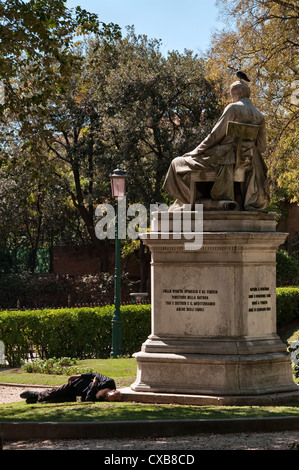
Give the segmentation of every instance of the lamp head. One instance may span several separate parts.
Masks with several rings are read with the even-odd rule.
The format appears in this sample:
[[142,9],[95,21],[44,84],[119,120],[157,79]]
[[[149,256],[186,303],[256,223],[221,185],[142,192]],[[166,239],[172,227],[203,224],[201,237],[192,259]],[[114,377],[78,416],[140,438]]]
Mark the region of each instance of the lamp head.
[[122,169],[116,168],[110,176],[111,184],[112,196],[115,197],[122,197],[126,195],[126,174]]

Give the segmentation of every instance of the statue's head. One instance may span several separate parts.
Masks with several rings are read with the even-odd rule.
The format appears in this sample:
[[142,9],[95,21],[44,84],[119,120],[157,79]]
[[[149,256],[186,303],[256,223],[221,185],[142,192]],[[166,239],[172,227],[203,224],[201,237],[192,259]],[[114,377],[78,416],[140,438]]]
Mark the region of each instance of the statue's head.
[[233,103],[245,97],[250,97],[250,88],[244,81],[240,80],[235,82],[230,86],[230,92],[232,99]]

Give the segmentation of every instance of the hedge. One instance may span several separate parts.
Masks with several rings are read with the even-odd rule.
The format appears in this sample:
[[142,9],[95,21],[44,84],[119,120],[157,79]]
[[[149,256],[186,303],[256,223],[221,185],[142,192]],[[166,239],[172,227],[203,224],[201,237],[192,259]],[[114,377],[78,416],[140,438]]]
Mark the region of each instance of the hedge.
[[[41,358],[47,359],[52,357],[101,358],[109,358],[111,349],[111,323],[114,307],[110,305],[105,307],[52,309],[28,311],[0,311],[0,340],[4,343],[6,359],[11,367],[16,367],[31,354],[35,353]],[[122,349],[123,355],[131,355],[135,352],[140,351],[142,343],[147,339],[151,330],[151,305],[128,305],[121,307],[122,323]],[[276,289],[277,311],[277,324],[281,325],[299,318],[299,287],[282,287]]]
[[282,325],[289,322],[298,319],[299,321],[299,287],[280,287],[276,289],[276,299],[277,321],[277,325]]
[[[109,358],[111,349],[111,323],[114,306],[105,306],[107,307],[51,309],[28,311],[0,311],[0,340],[4,343],[6,359],[10,367],[17,367],[31,355],[37,354],[41,358],[60,357],[93,358]],[[143,342],[147,339],[151,329],[150,305],[129,305],[121,307],[122,323],[122,355],[130,355],[139,351]]]

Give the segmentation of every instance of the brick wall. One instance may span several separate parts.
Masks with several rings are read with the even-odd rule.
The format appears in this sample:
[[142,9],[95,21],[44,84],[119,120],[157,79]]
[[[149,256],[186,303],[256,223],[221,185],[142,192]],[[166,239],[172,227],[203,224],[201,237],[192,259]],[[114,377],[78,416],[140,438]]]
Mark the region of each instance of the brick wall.
[[[102,266],[104,262],[104,246],[100,249],[96,249],[96,247],[90,244],[91,245],[77,246],[64,246],[54,247],[52,251],[52,272],[55,274],[67,274],[75,276],[78,275],[95,275],[102,271],[103,271]],[[113,272],[114,257],[112,257],[111,249],[108,252],[108,272]]]
[[[52,273],[57,274],[77,276],[86,275],[96,275],[103,271],[107,272],[114,273],[114,257],[115,259],[114,244],[101,246],[103,247],[98,248],[91,244],[90,245],[76,246],[64,246],[54,247],[52,251]],[[134,278],[140,278],[140,271],[138,258],[138,254],[133,256],[126,262],[125,271]],[[105,259],[107,259],[107,264],[106,269],[104,269]]]

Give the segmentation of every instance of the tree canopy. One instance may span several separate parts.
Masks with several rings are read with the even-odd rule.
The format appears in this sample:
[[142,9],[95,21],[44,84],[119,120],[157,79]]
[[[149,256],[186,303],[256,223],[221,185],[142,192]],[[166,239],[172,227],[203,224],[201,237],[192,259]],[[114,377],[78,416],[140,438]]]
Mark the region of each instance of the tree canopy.
[[[214,36],[206,57],[198,56],[191,51],[162,53],[160,41],[135,34],[134,28],[128,28],[126,34],[122,34],[118,25],[102,23],[97,16],[81,8],[67,9],[65,1],[21,0],[0,1],[0,50],[1,78],[5,85],[5,101],[0,107],[0,177],[1,187],[0,215],[5,222],[0,226],[2,247],[26,246],[36,250],[41,246],[51,246],[56,243],[80,243],[86,239],[95,244],[100,243],[95,234],[95,209],[100,202],[110,202],[110,173],[119,165],[128,173],[128,201],[142,203],[149,207],[151,201],[172,202],[162,189],[163,180],[172,159],[192,149],[207,136],[227,103],[229,86],[235,79],[236,70],[243,69],[250,76],[253,102],[265,115],[268,128],[268,150],[266,156],[273,193],[273,201],[283,199],[299,203],[298,121],[299,105],[296,93],[298,88],[298,3],[294,0],[226,0],[218,2],[223,18],[227,18],[227,28]],[[12,213],[18,214],[13,223],[8,224]]]
[[[160,41],[150,40],[144,35],[136,36],[133,28],[129,28],[126,35],[122,37],[116,24],[103,25],[92,15],[77,8],[75,14],[66,9],[65,2],[31,2],[2,2],[3,23],[11,35],[20,32],[20,41],[8,52],[4,46],[0,51],[4,65],[3,74],[7,92],[5,103],[1,109],[2,143],[0,156],[2,177],[8,181],[5,195],[9,199],[12,187],[20,186],[18,191],[24,199],[19,228],[13,226],[20,239],[27,244],[51,243],[45,232],[51,227],[57,243],[59,235],[55,221],[61,220],[59,213],[63,212],[70,217],[62,225],[64,232],[70,233],[70,227],[78,226],[76,221],[81,220],[81,238],[88,236],[93,244],[99,243],[95,234],[95,209],[98,204],[110,200],[110,172],[119,165],[128,172],[128,200],[149,206],[152,201],[168,202],[168,196],[161,191],[164,178],[171,159],[193,147],[208,133],[221,112],[212,81],[205,78],[206,70],[204,60],[189,51],[184,54],[172,52],[165,58],[160,51]],[[10,17],[13,5],[18,7],[13,28]],[[55,204],[49,204],[50,200],[60,202],[60,212]],[[28,204],[32,210],[28,224]],[[24,236],[24,226],[28,235],[26,243]],[[37,17],[42,25],[36,28]],[[10,238],[6,232],[5,237],[7,244]],[[71,207],[74,213],[70,218]]]

